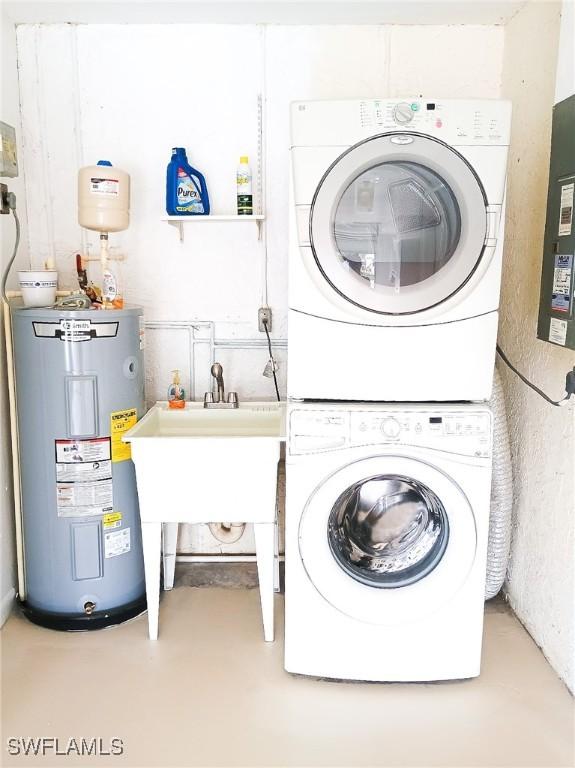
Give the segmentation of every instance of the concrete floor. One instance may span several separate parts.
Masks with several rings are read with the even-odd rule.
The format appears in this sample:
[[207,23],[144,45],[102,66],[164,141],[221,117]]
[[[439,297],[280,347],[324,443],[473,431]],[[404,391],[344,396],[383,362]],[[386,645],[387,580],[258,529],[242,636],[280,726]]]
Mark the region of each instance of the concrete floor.
[[[537,767],[574,766],[573,700],[524,629],[502,603],[487,604],[482,677],[471,681],[433,684],[366,684],[326,682],[291,676],[282,669],[282,596],[276,597],[277,640],[273,645],[262,642],[257,590],[179,588],[164,595],[160,615],[160,641],[147,641],[145,615],[115,629],[83,634],[63,634],[36,627],[15,613],[2,631],[2,765],[101,766],[349,766],[458,766]],[[125,753],[118,757],[7,757],[6,740],[17,736],[53,736],[67,744],[70,737],[122,738]]]

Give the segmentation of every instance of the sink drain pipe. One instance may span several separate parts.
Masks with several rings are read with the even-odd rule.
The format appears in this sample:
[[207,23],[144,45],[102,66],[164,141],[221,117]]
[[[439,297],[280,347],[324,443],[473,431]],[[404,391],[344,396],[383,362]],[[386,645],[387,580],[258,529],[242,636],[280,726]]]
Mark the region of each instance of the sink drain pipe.
[[502,381],[497,367],[495,366],[493,392],[490,404],[493,414],[493,459],[487,564],[485,599],[489,600],[497,595],[501,589],[506,575],[510,552],[511,534],[511,522],[513,498],[512,470],[509,437]]
[[236,523],[223,522],[219,523],[210,523],[208,527],[211,533],[216,539],[222,543],[229,544],[237,542],[242,536],[245,530],[246,523]]

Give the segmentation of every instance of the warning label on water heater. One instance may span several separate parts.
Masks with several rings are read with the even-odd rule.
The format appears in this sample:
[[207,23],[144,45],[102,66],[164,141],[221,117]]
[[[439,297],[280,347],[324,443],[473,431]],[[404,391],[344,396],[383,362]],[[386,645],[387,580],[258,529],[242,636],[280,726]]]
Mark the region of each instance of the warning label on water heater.
[[84,517],[110,514],[113,510],[113,491],[110,437],[81,440],[64,439],[55,441],[55,454],[57,513],[59,517]]
[[124,434],[137,423],[137,408],[131,408],[124,410],[110,413],[110,426],[112,446],[112,460],[114,463],[131,459],[131,447],[129,443],[124,443],[122,439]]

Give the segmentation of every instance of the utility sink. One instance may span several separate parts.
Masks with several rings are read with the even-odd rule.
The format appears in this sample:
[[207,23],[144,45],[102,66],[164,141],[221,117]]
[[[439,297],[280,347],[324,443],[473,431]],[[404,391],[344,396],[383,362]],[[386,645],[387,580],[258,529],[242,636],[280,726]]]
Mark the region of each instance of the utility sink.
[[176,437],[205,438],[250,438],[270,438],[275,442],[285,438],[285,404],[270,402],[246,402],[233,409],[204,408],[202,402],[187,402],[185,409],[170,409],[167,403],[158,402],[126,436],[127,442],[139,438]]
[[[157,403],[148,412],[122,439],[131,443],[136,473],[142,521],[160,520],[164,522],[234,522],[253,521],[254,508],[259,508],[258,517],[274,520],[276,477],[281,443],[285,438],[285,403],[263,402],[242,402],[234,409],[206,409],[201,402],[186,403],[185,409],[170,409],[165,401]],[[264,495],[270,500],[268,504],[260,503]]]
[[149,633],[151,640],[158,637],[160,553],[163,539],[164,585],[173,585],[178,523],[253,523],[254,530],[265,640],[273,641],[273,588],[278,584],[276,518],[277,467],[280,455],[280,444],[285,438],[285,403],[261,402],[244,402],[234,409],[204,408],[203,403],[191,402],[183,409],[169,409],[167,402],[158,402],[122,439],[130,443],[136,471],[145,566]]

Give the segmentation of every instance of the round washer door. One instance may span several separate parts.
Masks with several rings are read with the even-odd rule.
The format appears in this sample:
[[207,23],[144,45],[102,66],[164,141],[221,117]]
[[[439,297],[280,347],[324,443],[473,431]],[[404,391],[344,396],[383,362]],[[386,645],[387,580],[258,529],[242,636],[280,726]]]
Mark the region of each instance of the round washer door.
[[339,469],[318,486],[306,504],[299,526],[299,548],[304,568],[311,582],[326,601],[339,611],[355,619],[374,624],[409,623],[433,612],[451,599],[467,579],[475,558],[477,541],[475,519],[465,494],[455,482],[434,466],[413,458],[398,456],[375,456],[353,462]]
[[351,147],[332,164],[320,182],[314,196],[310,213],[310,243],[317,266],[331,287],[346,300],[364,309],[383,314],[414,314],[438,305],[456,293],[470,278],[483,256],[487,230],[487,200],[481,182],[468,162],[457,152],[439,140],[413,133],[387,133],[364,141]]

